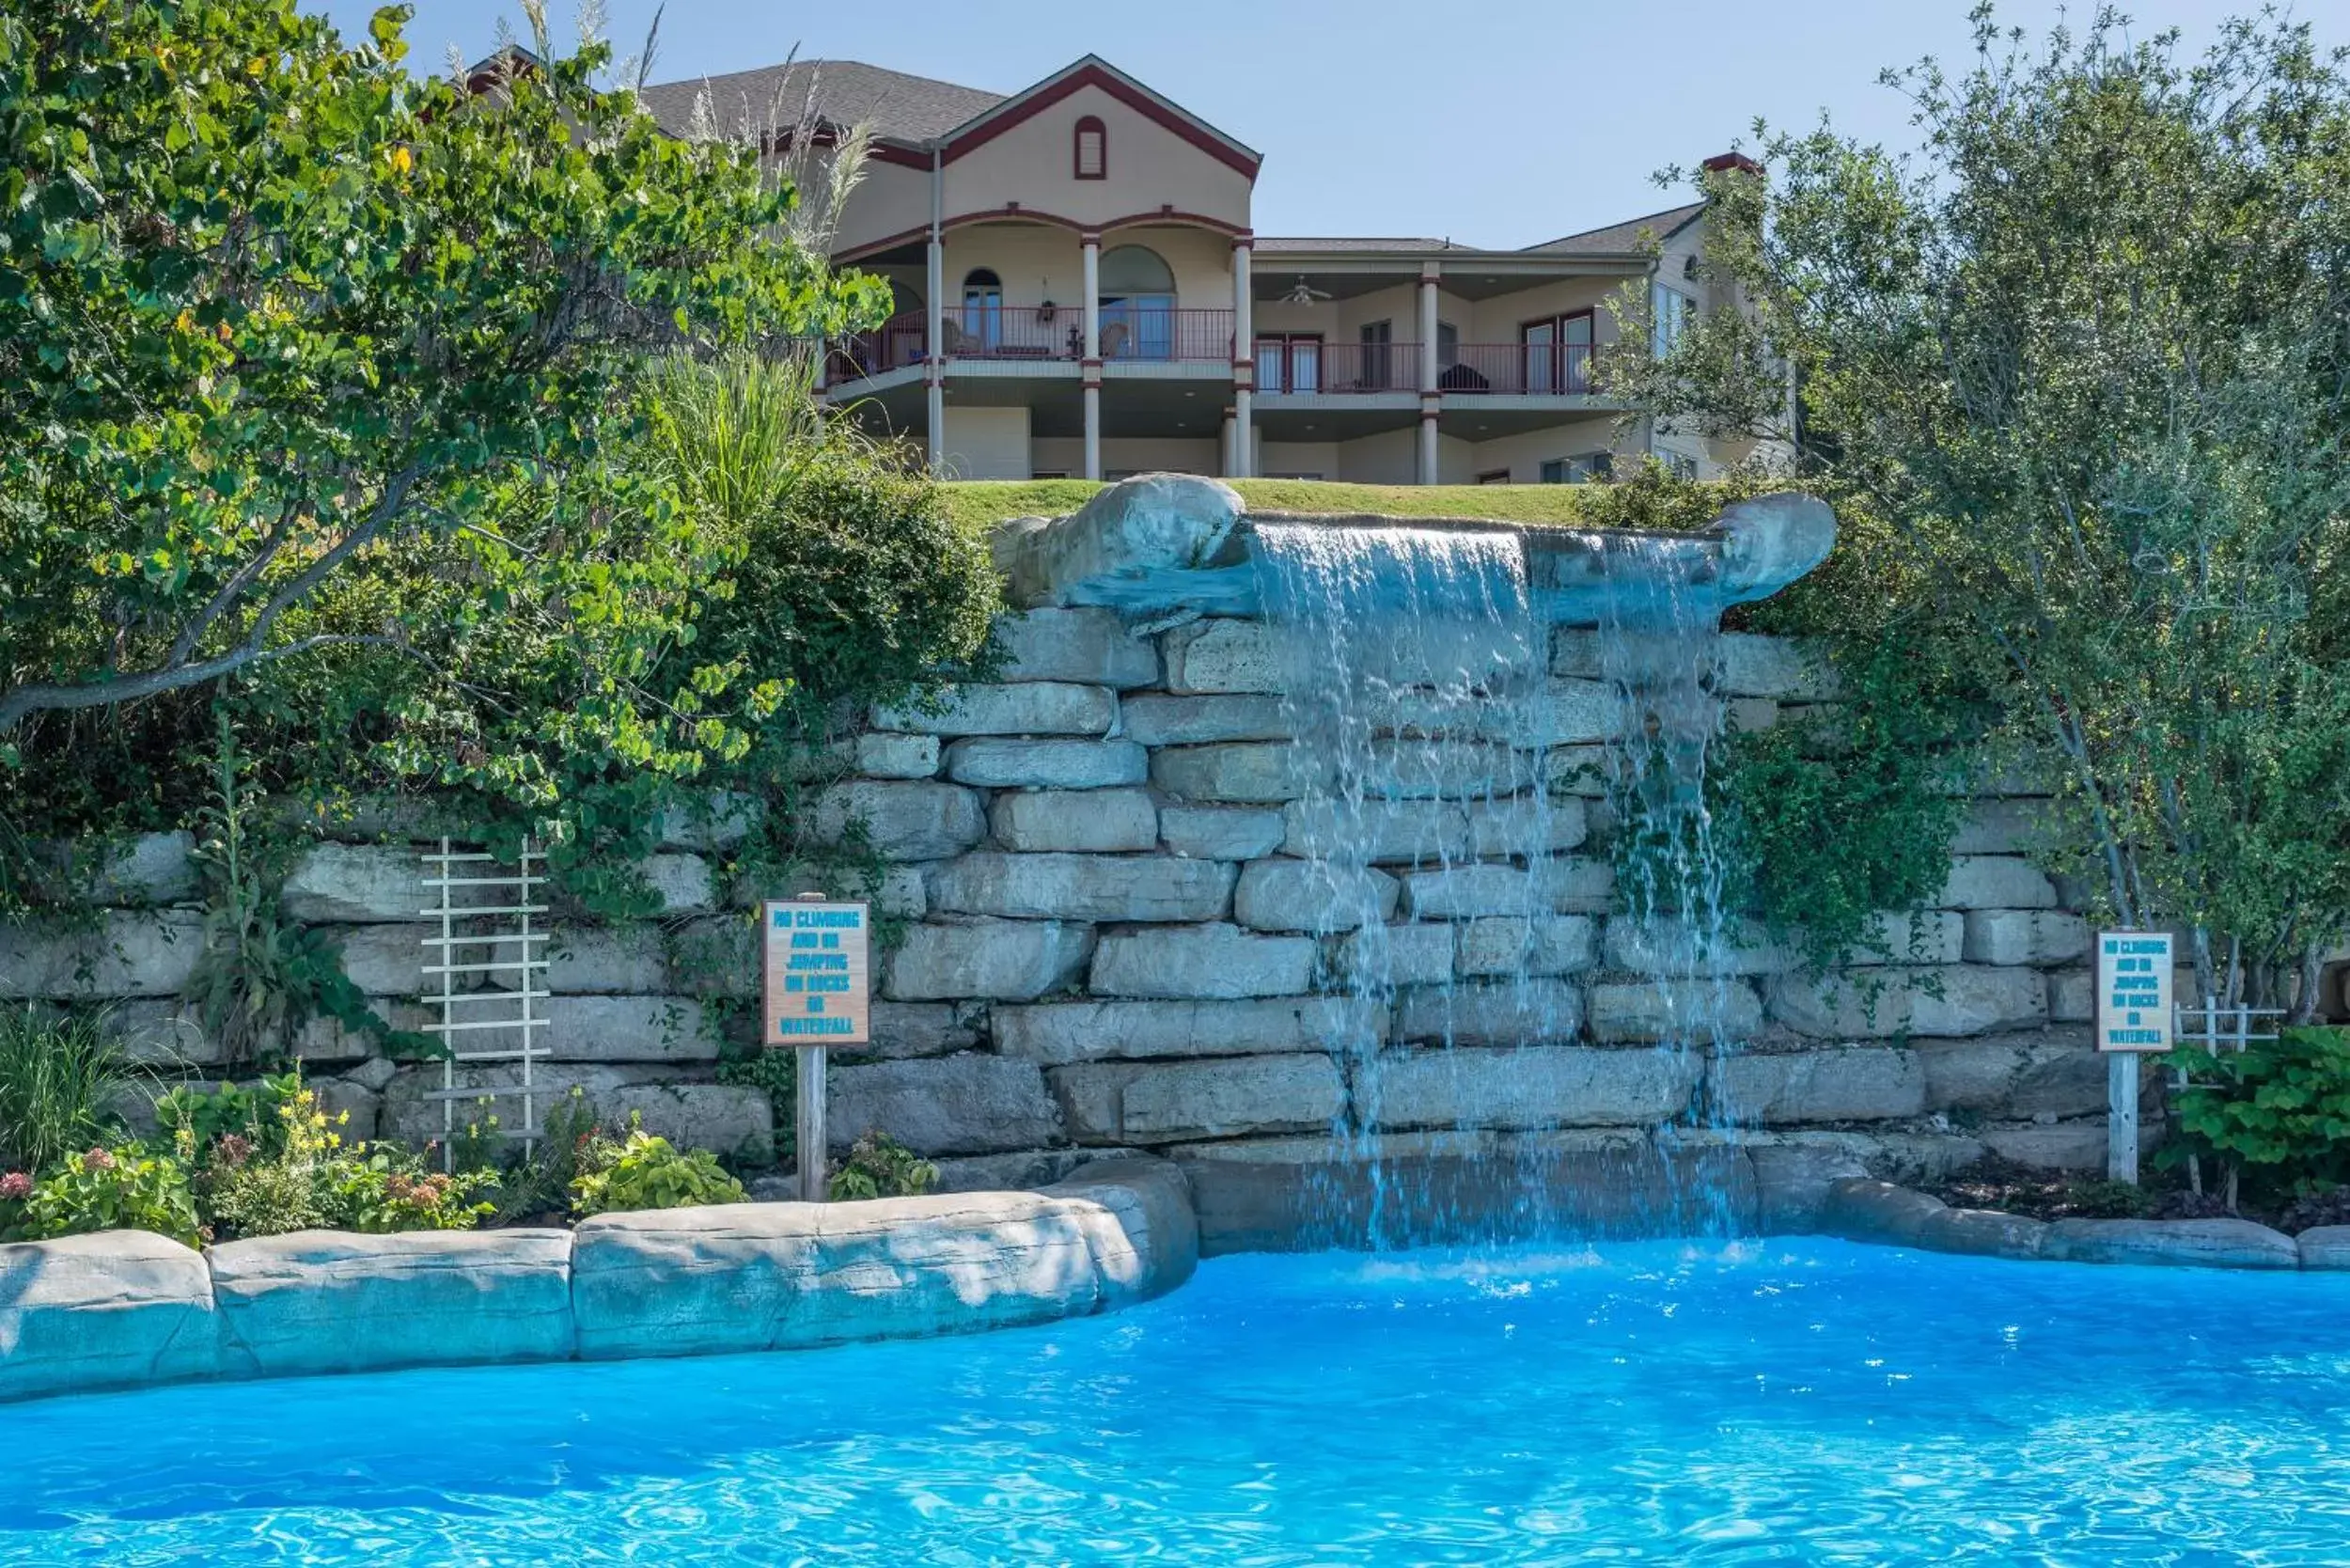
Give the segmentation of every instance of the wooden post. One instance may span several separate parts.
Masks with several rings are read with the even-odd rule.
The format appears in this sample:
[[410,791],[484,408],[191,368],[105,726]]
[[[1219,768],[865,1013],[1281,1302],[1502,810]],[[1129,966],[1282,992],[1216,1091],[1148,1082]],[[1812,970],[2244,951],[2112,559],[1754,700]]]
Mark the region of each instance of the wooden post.
[[2135,1052],[2108,1053],[2108,1152],[2107,1180],[2137,1185],[2138,1179],[2139,1131],[2140,1056]]
[[819,1203],[827,1200],[826,1072],[828,1048],[822,1045],[796,1046],[796,1139],[801,1200]]

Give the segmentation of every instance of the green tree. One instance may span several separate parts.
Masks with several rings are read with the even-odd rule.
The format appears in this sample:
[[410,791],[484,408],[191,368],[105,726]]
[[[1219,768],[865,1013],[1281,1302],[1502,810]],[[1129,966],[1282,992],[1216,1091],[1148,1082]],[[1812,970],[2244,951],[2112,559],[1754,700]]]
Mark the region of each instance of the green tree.
[[1915,103],[1919,149],[1901,157],[1834,133],[1760,134],[1765,172],[1711,172],[1708,268],[1746,306],[1709,314],[1659,358],[1619,352],[1608,371],[1663,416],[1781,444],[1810,479],[1896,523],[1861,541],[1886,597],[1873,613],[1916,644],[1937,682],[1988,698],[2009,759],[2048,769],[2104,915],[2125,923],[2191,927],[2202,999],[2313,1005],[2315,957],[2350,921],[2350,702],[2341,570],[2350,521],[2350,97],[2340,55],[2320,54],[2306,27],[2237,21],[2203,59],[2183,62],[2175,35],[2130,44],[2115,13],[2036,42],[1998,28],[1987,5],[1976,10],[1977,59],[1955,77],[1929,62],[1886,78]]
[[876,320],[884,301],[871,280],[835,280],[788,229],[794,196],[741,143],[668,138],[624,91],[599,88],[602,45],[560,60],[514,54],[473,81],[413,79],[402,67],[404,9],[381,10],[356,47],[286,0],[5,0],[0,10],[0,745],[23,741],[27,720],[148,698],[304,653],[416,647],[418,627],[395,601],[369,623],[324,625],[304,614],[358,562],[478,530],[518,477],[595,456],[631,405],[613,392],[647,342],[817,335]]

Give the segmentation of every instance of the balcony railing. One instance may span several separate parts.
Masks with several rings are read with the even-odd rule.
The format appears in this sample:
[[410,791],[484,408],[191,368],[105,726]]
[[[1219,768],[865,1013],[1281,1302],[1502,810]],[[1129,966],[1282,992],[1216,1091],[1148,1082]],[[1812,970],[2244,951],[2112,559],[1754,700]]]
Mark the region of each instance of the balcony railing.
[[[969,306],[949,309],[945,318],[944,352],[949,359],[998,361],[1075,361],[1083,356],[1084,317],[1082,306]],[[1229,363],[1232,353],[1232,311],[1104,305],[1100,315],[1101,353],[1104,360]],[[875,331],[858,335],[836,349],[831,379],[847,380],[920,364],[926,356],[927,320],[923,312],[904,312]]]
[[1460,346],[1452,363],[1439,367],[1438,389],[1448,394],[1541,395],[1585,395],[1590,390],[1590,348],[1587,344],[1513,344]]
[[[1341,395],[1416,392],[1420,386],[1420,346],[1409,343],[1327,342],[1311,337],[1261,337],[1256,346],[1256,387],[1260,392]],[[1438,369],[1437,388],[1446,394],[1582,395],[1590,393],[1590,349],[1586,345],[1461,345]]]

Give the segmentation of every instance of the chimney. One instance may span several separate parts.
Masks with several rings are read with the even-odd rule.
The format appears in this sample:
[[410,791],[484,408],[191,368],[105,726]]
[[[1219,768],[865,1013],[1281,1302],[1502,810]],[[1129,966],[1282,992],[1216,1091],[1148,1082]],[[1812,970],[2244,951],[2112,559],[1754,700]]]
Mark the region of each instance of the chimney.
[[1733,170],[1744,174],[1759,176],[1763,173],[1762,165],[1751,157],[1734,150],[1716,155],[1703,161],[1702,167],[1708,173],[1719,173]]

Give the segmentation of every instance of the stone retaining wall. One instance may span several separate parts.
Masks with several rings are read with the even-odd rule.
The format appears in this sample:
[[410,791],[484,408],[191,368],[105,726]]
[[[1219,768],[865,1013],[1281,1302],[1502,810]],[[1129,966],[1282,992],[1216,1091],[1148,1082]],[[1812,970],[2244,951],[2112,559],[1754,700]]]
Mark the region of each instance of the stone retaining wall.
[[[1975,800],[1946,885],[1925,908],[1884,917],[1904,963],[1818,980],[1752,933],[1732,955],[1724,1005],[1733,1050],[1660,1053],[1653,1043],[1686,1004],[1660,977],[1662,942],[1614,912],[1604,802],[1576,770],[1601,751],[1616,715],[1590,630],[1556,631],[1543,700],[1512,733],[1445,748],[1441,769],[1416,768],[1372,822],[1376,860],[1344,892],[1385,917],[1393,992],[1345,994],[1359,933],[1327,931],[1332,890],[1322,868],[1294,855],[1318,830],[1300,802],[1268,627],[1252,619],[1209,619],[1135,637],[1108,609],[1048,607],[1005,620],[1003,679],[962,691],[941,713],[875,713],[811,815],[820,835],[862,822],[892,870],[872,897],[911,927],[879,966],[873,1049],[837,1060],[830,1086],[835,1150],[874,1126],[941,1161],[949,1185],[989,1185],[1060,1173],[1084,1151],[1149,1149],[1204,1172],[1320,1169],[1370,1118],[1390,1134],[1590,1130],[1653,1146],[1658,1128],[1690,1121],[1735,1129],[1744,1147],[1854,1160],[1875,1173],[1947,1169],[1989,1152],[2037,1166],[2092,1168],[2103,1160],[2105,1070],[2090,1047],[2089,929],[2029,859],[2038,803],[2005,782]],[[565,925],[554,949],[546,1081],[690,1144],[757,1155],[774,1125],[764,1093],[715,1081],[721,1044],[701,1002],[755,992],[747,908],[785,888],[720,887],[704,831],[681,829],[647,867],[669,931]],[[219,1056],[176,997],[196,954],[196,918],[184,835],[134,842],[93,875],[94,933],[0,932],[0,996],[107,1000],[143,1056],[203,1074]],[[285,890],[288,912],[331,930],[353,979],[400,1024],[418,1024],[424,954],[416,845],[324,843],[306,855]],[[351,1110],[354,1131],[419,1139],[440,1132],[439,1070],[377,1059],[366,1041],[318,1024],[302,1045],[330,1104]],[[1735,633],[1724,638],[1721,686],[1740,726],[1757,727],[1831,695],[1820,664],[1796,646]]]
[[979,1193],[839,1204],[755,1203],[598,1216],[572,1231],[520,1230],[365,1236],[318,1231],[194,1249],[143,1231],[114,1231],[0,1247],[0,1400],[190,1380],[377,1371],[412,1366],[733,1353],[976,1330],[1098,1313],[1174,1289],[1192,1274],[1198,1234],[1183,1176],[1165,1161],[1098,1161],[1038,1192]]

